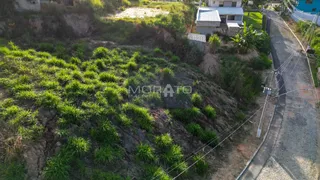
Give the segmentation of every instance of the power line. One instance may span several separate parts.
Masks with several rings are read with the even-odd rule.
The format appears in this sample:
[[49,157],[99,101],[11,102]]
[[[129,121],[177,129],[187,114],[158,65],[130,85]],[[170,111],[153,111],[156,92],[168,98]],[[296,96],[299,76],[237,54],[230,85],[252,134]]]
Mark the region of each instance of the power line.
[[176,176],[173,179],[173,180],[180,176],[181,175],[193,166],[202,159],[215,149],[217,147],[221,144],[227,139],[240,129],[243,125],[247,123],[258,111],[262,109],[262,107],[260,108],[253,114],[248,118],[237,128],[225,138],[221,141],[215,146],[211,149],[205,154],[202,156],[197,160],[193,163],[180,173]]

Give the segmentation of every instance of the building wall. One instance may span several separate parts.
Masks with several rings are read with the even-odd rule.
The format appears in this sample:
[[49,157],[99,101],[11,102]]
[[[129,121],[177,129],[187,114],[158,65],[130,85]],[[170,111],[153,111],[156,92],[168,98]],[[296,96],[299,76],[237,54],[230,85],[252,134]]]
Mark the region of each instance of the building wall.
[[215,27],[219,27],[220,26],[220,22],[213,22],[201,21],[197,21],[197,26],[206,26]]
[[210,26],[197,26],[196,29],[197,32],[201,34],[212,34],[215,28]]
[[297,9],[298,8],[300,10],[305,12],[316,13],[320,12],[320,0],[310,0],[310,3],[307,3],[306,0],[299,0],[298,3]]
[[40,9],[40,0],[14,0],[16,1],[15,6],[16,10],[21,11],[40,11],[41,7]]
[[225,2],[237,2],[236,8],[237,7],[241,7],[242,1],[243,0],[208,0],[208,6],[213,7],[219,7],[219,5],[220,1]]

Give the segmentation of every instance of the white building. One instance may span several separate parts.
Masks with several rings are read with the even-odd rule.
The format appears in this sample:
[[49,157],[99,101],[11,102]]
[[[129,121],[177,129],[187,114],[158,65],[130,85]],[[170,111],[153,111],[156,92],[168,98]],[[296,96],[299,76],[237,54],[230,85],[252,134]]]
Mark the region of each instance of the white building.
[[208,0],[208,7],[199,7],[197,14],[196,22],[197,26],[197,32],[204,34],[211,34],[218,31],[227,33],[231,35],[238,31],[239,27],[243,25],[243,16],[244,14],[243,9],[241,6],[242,0]]

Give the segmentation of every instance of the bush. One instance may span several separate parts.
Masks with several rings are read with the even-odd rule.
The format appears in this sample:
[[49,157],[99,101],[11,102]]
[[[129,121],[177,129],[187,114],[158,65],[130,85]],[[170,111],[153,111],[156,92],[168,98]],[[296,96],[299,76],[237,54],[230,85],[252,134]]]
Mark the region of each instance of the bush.
[[21,91],[16,94],[17,99],[24,100],[36,100],[37,96],[37,94],[33,91]]
[[264,31],[263,30],[260,34],[256,35],[255,40],[255,46],[259,52],[264,53],[266,55],[268,55],[271,51],[271,40],[269,35]]
[[119,104],[122,100],[123,99],[120,93],[117,89],[109,87],[106,87],[103,92],[103,95],[107,100],[110,105],[114,105]]
[[79,123],[80,120],[84,120],[82,119],[82,115],[85,113],[82,110],[70,105],[65,104],[61,104],[58,106],[58,110],[62,118],[66,119],[69,123]]
[[131,2],[128,0],[122,0],[122,4],[125,6],[131,6]]
[[60,103],[61,103],[61,99],[60,97],[56,95],[51,92],[47,91],[45,91],[45,92],[41,94],[37,102],[38,104],[47,108],[57,108]]
[[157,55],[163,55],[164,54],[162,50],[159,48],[155,48],[154,50],[154,54]]
[[95,150],[94,153],[95,162],[99,163],[97,164],[101,163],[105,164],[106,163],[110,163],[114,161],[119,158],[121,158],[122,154],[121,150],[119,149],[117,149],[107,145],[107,146],[102,147]]
[[154,120],[152,116],[150,115],[149,114],[148,109],[141,107],[138,106],[130,103],[127,103],[122,105],[122,108],[125,113],[134,120],[136,120],[143,129],[150,130],[152,129]]
[[191,108],[185,109],[172,109],[170,112],[173,116],[175,118],[178,120],[185,122],[189,122],[192,121],[201,116],[201,112],[200,109],[199,109],[195,107]]
[[171,57],[171,61],[175,63],[179,62],[180,60],[181,59],[177,56],[175,55]]
[[60,154],[56,156],[51,158],[47,161],[47,165],[44,170],[44,173],[45,179],[52,180],[57,180],[55,179],[64,180],[68,180],[69,178],[69,173],[71,168],[70,164],[69,166],[70,157],[66,157]]
[[173,80],[175,75],[173,71],[174,70],[172,70],[169,68],[166,68],[162,69],[162,74],[163,80],[168,81],[169,81]]
[[156,136],[155,141],[156,145],[161,148],[165,148],[171,146],[173,142],[173,141],[170,135],[167,133],[168,134],[159,135],[161,136]]
[[197,155],[193,157],[193,161],[196,162],[195,166],[195,170],[198,174],[203,176],[204,175],[208,172],[209,166],[209,164],[203,159],[201,155]]
[[188,132],[189,132],[193,135],[199,138],[202,142],[207,143],[213,141],[213,143],[209,144],[213,146],[217,144],[219,139],[215,132],[210,130],[204,130],[199,124],[195,123],[189,123],[186,128]]
[[90,144],[89,141],[84,139],[85,138],[79,137],[71,137],[68,142],[68,148],[73,152],[78,155],[82,155],[87,152],[88,152],[90,148]]
[[99,124],[98,128],[92,128],[91,131],[91,135],[99,142],[106,143],[104,144],[111,145],[118,142],[119,140],[119,135],[115,127],[108,120],[104,120],[101,124]]
[[153,166],[147,165],[145,169],[145,173],[146,179],[152,179],[167,180],[171,180],[171,177],[160,167]]
[[220,47],[221,43],[221,41],[218,35],[217,34],[213,34],[215,35],[210,36],[209,41],[208,40],[211,49],[212,51],[212,52],[216,53],[217,49]]
[[104,61],[101,59],[99,59],[95,61],[95,63],[99,70],[103,70],[106,69],[107,66],[106,66]]
[[177,145],[173,145],[166,151],[165,152],[162,156],[163,160],[170,165],[172,165],[178,162],[181,162],[183,158],[183,155],[181,147]]
[[199,124],[195,123],[189,123],[186,128],[188,132],[195,136],[199,137],[203,136],[203,130],[201,126]]
[[203,100],[200,94],[196,93],[195,93],[193,94],[192,95],[191,100],[194,105],[198,107],[201,107],[202,106],[202,102]]
[[119,78],[115,75],[111,73],[103,72],[104,73],[100,73],[99,76],[100,81],[105,82],[117,82]]
[[26,171],[23,163],[15,161],[10,161],[12,162],[4,162],[0,163],[0,179],[12,180],[16,180],[25,179]]
[[204,109],[204,113],[207,117],[211,119],[215,119],[216,117],[216,112],[215,108],[211,107],[213,106],[207,105]]
[[263,54],[264,55],[260,55],[260,57],[252,59],[250,62],[251,67],[256,70],[262,70],[271,68],[272,64],[272,60],[269,59],[268,56]]
[[147,144],[143,144],[141,143],[137,148],[136,155],[138,159],[146,162],[152,162],[156,160],[156,157],[154,153],[154,149],[149,145]]
[[109,54],[109,50],[107,48],[101,47],[96,48],[93,52],[93,58],[97,59],[106,58],[108,55]]

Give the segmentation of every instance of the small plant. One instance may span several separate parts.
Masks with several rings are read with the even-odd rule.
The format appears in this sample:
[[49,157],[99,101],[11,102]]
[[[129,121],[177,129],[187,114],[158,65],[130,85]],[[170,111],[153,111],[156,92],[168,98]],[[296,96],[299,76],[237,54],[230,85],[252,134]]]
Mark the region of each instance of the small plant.
[[183,158],[183,155],[181,147],[177,145],[172,145],[162,156],[163,160],[170,165],[172,165],[178,162],[181,162]]
[[80,65],[81,64],[81,60],[79,58],[75,57],[71,57],[70,62],[71,63],[76,65]]
[[144,172],[145,170],[145,174],[147,179],[154,179],[165,180],[169,180],[173,179],[160,167],[154,166],[147,165],[149,166],[146,166]]
[[156,157],[154,153],[155,153],[153,148],[150,145],[146,144],[142,144],[142,143],[138,145],[136,155],[138,159],[146,162],[152,162],[156,160]]
[[155,48],[154,51],[155,55],[163,55],[163,51],[159,48]]
[[98,77],[98,74],[96,72],[92,71],[86,71],[85,70],[84,75],[85,78],[94,79]]
[[193,157],[193,161],[196,162],[195,166],[195,170],[198,174],[202,176],[206,174],[207,173],[209,168],[209,164],[203,159],[201,155],[197,155]]
[[60,103],[61,103],[61,99],[60,97],[56,95],[51,92],[47,91],[46,91],[42,94],[41,94],[37,102],[38,104],[47,108],[57,108]]
[[217,49],[220,47],[221,43],[221,41],[218,35],[217,34],[213,34],[215,35],[210,36],[209,41],[208,41],[210,45],[210,47],[213,53],[216,53]]
[[123,105],[122,108],[125,113],[134,120],[136,120],[143,129],[150,130],[152,129],[154,120],[152,116],[150,115],[149,114],[148,109],[141,107],[138,106],[130,103],[127,103]]
[[159,135],[161,136],[156,136],[155,141],[156,145],[160,147],[160,148],[164,148],[168,147],[172,145],[173,141],[170,135],[167,133],[168,134]]
[[171,61],[177,63],[175,62],[180,62],[180,58],[177,56],[175,55],[171,57]]
[[70,158],[69,156],[66,157],[60,153],[57,156],[53,157],[47,161],[47,165],[44,170],[44,175],[46,179],[51,180],[57,180],[55,179],[64,180],[68,180],[71,167],[69,164]]
[[199,137],[203,136],[203,130],[201,126],[199,124],[195,123],[189,123],[186,128],[188,132],[189,132],[193,135]]
[[93,51],[93,58],[97,59],[106,58],[108,56],[109,52],[110,51],[106,48],[102,47],[99,47]]
[[204,109],[204,113],[207,117],[211,119],[215,119],[216,117],[216,112],[215,108],[211,107],[213,106],[207,105]]
[[117,118],[120,122],[122,125],[126,126],[130,126],[132,124],[132,120],[129,118],[124,114],[120,114],[118,118]]
[[17,99],[24,100],[36,100],[37,96],[37,94],[33,91],[21,91],[16,94]]
[[90,147],[90,145],[89,141],[84,139],[85,138],[79,137],[71,137],[69,140],[68,144],[68,148],[78,155],[81,155],[89,151]]
[[131,2],[128,0],[122,0],[122,4],[125,6],[131,6]]
[[201,107],[202,106],[202,102],[203,100],[200,94],[196,93],[192,94],[191,100],[193,104],[194,105],[198,107]]
[[122,99],[123,99],[120,93],[117,89],[109,87],[106,87],[103,92],[103,96],[106,98],[109,103],[109,104],[114,105],[119,104]]
[[77,123],[81,120],[83,120],[82,117],[83,113],[84,114],[83,110],[77,108],[71,105],[65,104],[63,103],[58,105],[58,110],[61,115],[61,117],[67,120],[68,122],[73,123]]
[[136,63],[137,62],[131,61],[126,64],[127,69],[132,70],[130,71],[135,70],[136,70],[138,66]]
[[202,113],[201,112],[199,108],[193,107],[194,108],[182,109],[174,109],[169,112],[174,116],[172,117],[176,118],[176,119],[184,122],[188,122],[192,121],[201,116]]
[[103,72],[104,73],[100,73],[99,76],[100,81],[105,82],[117,82],[119,78],[115,75],[111,73]]
[[99,127],[100,128],[92,128],[91,130],[91,134],[97,141],[111,145],[118,142],[119,140],[119,135],[115,127],[116,126],[113,126],[109,120],[106,120],[100,124]]
[[144,94],[142,97],[142,99],[151,105],[151,107],[157,107],[162,105],[162,101],[160,93],[155,92],[151,92],[147,94]]
[[98,70],[102,70],[106,69],[107,66],[106,66],[104,61],[101,59],[99,59],[95,61],[96,66],[100,69]]
[[175,75],[172,69],[168,68],[164,68],[162,71],[162,74],[163,80],[168,81],[169,81],[173,80]]
[[117,159],[121,157],[122,155],[122,153],[120,149],[117,149],[110,146],[105,146],[100,148],[99,148],[94,151],[94,157],[96,162],[99,163],[108,163],[112,162]]

